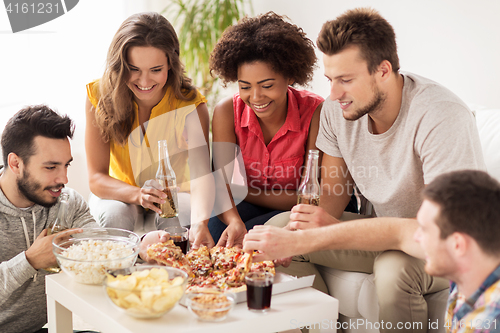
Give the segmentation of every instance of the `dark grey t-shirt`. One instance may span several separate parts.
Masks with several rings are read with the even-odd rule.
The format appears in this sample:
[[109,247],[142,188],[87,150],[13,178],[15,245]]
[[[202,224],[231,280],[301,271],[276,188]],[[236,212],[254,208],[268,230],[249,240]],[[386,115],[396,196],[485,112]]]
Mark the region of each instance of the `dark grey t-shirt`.
[[404,78],[402,105],[398,116],[391,128],[384,133],[376,135],[372,134],[367,114],[356,121],[348,121],[344,119],[338,102],[326,99],[322,109],[319,132],[316,143],[318,148],[330,156],[343,158],[360,192],[373,204],[377,216],[414,218],[421,204],[421,190],[438,175],[455,170],[468,169],[486,170],[474,117],[466,105],[452,92],[433,81],[410,73],[401,73]]

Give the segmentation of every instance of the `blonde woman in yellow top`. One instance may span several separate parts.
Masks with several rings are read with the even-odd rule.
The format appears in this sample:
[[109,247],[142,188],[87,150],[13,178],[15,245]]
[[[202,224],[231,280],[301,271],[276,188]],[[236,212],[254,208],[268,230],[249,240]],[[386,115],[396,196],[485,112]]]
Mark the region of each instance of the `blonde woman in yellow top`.
[[143,219],[147,210],[162,213],[155,203],[164,203],[166,196],[154,181],[158,163],[158,140],[167,140],[169,157],[177,178],[179,206],[179,224],[191,225],[190,240],[196,248],[201,244],[212,246],[213,240],[206,226],[213,206],[214,194],[210,193],[214,188],[210,167],[208,141],[209,118],[205,97],[200,94],[185,75],[183,66],[179,58],[179,43],[173,27],[164,17],[156,13],[141,13],[133,15],[124,21],[115,35],[108,52],[103,78],[87,84],[85,144],[91,194],[89,201],[91,212],[102,226],[117,227],[132,230],[136,222]]

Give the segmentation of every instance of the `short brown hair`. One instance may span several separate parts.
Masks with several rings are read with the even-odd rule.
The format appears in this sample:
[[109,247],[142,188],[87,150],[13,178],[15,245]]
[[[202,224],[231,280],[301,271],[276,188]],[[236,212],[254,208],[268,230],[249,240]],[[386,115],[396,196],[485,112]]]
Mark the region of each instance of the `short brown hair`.
[[300,85],[306,85],[312,78],[317,58],[315,54],[313,43],[299,27],[286,21],[286,17],[273,12],[269,12],[255,17],[246,17],[240,20],[237,24],[226,29],[210,55],[210,69],[223,80],[224,84],[237,81],[238,68],[243,64],[257,61],[261,61],[271,66],[273,70]]
[[395,34],[393,27],[376,10],[369,8],[357,8],[352,10],[347,11],[336,19],[325,23],[322,28],[317,40],[317,46],[324,54],[333,55],[338,53],[350,46],[355,46],[359,47],[361,56],[367,62],[369,74],[374,74],[382,61],[386,60],[390,62],[394,73],[399,72],[399,62]]
[[500,183],[485,172],[474,170],[452,172],[439,176],[426,187],[423,193],[424,198],[440,205],[440,214],[436,222],[440,230],[440,236],[443,240],[455,232],[465,233],[473,238],[485,253],[496,255],[500,254]]
[[45,105],[35,105],[26,107],[15,114],[7,123],[1,137],[1,144],[3,155],[4,166],[8,167],[8,155],[12,152],[21,158],[26,165],[31,157],[35,153],[33,141],[35,137],[40,136],[53,139],[64,139],[73,137],[74,129],[74,125],[72,121],[67,115],[63,116],[60,115]]

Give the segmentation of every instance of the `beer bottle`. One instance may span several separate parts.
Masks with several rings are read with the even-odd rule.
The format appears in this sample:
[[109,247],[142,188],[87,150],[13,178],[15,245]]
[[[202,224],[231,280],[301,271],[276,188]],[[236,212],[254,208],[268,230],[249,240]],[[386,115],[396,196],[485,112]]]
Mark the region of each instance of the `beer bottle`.
[[68,204],[69,197],[69,193],[62,192],[59,197],[59,207],[58,212],[56,218],[53,222],[49,224],[47,233],[48,235],[57,233],[70,228],[70,224],[67,217],[69,202]]
[[307,160],[307,167],[298,191],[298,204],[307,204],[312,205],[319,206],[320,194],[320,187],[318,179],[318,168],[319,150],[309,150]]
[[[70,228],[71,227],[70,222],[68,218],[69,198],[69,194],[65,192],[62,192],[59,197],[59,207],[58,212],[56,218],[53,222],[48,225],[47,235],[51,235]],[[60,267],[56,264],[57,265],[45,268],[46,271],[54,273],[57,273],[61,271]]]
[[170,218],[178,216],[178,207],[177,190],[176,177],[170,163],[167,145],[167,141],[165,140],[158,141],[159,163],[156,175],[156,179],[163,187],[163,191],[167,196],[164,204],[155,204],[160,208],[162,212],[160,215],[161,218]]

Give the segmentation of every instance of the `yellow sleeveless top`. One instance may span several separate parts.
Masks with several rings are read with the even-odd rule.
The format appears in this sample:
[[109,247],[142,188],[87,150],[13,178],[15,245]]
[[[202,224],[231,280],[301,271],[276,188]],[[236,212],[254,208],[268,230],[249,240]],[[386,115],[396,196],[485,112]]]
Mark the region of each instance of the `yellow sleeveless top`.
[[[147,132],[143,135],[139,122],[137,105],[134,101],[134,108],[135,118],[132,131],[125,146],[110,140],[110,156],[109,175],[134,186],[142,187],[145,181],[155,178],[158,162],[158,140],[167,140],[170,161],[177,178],[177,184],[182,192],[190,192],[189,182],[190,178],[187,160],[188,156],[188,146],[185,125],[187,115],[194,111],[199,104],[207,102],[206,98],[197,91],[197,95],[192,101],[184,101],[176,98],[171,88],[169,86],[162,100],[152,109],[149,120],[144,124]],[[90,101],[97,111],[97,106],[99,99],[99,79],[87,84],[87,94]]]

